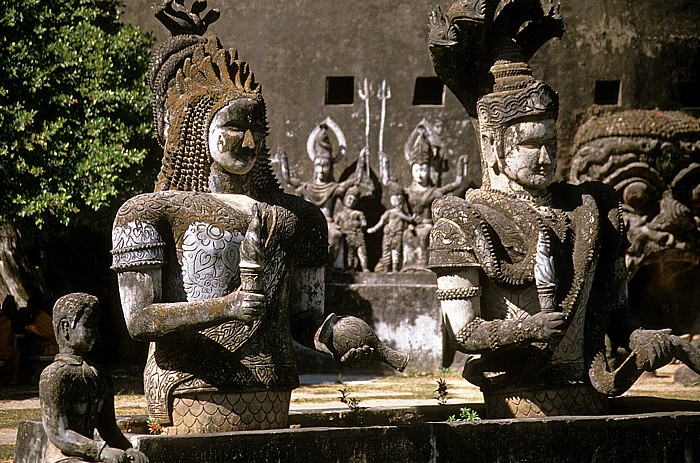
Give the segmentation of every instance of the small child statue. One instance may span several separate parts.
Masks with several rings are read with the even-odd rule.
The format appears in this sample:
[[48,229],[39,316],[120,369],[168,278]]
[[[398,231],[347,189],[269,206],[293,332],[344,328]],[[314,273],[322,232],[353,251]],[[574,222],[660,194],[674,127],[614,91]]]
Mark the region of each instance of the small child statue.
[[405,213],[406,194],[404,190],[396,184],[389,184],[390,201],[392,208],[385,211],[375,225],[367,230],[367,233],[372,234],[383,228],[384,228],[382,240],[382,263],[384,272],[389,272],[401,270],[403,247],[403,232],[414,219],[414,218]]
[[[93,462],[122,463],[148,463],[148,459],[142,452],[135,450],[116,424],[114,405],[113,387],[108,373],[82,358],[92,349],[97,337],[97,323],[99,316],[98,298],[84,293],[72,293],[58,299],[53,310],[53,327],[59,347],[59,352],[52,363],[41,374],[39,388],[43,426],[49,440],[43,463]],[[103,441],[93,439],[96,427]]]
[[344,208],[336,214],[335,219],[339,227],[345,238],[347,250],[346,269],[352,270],[356,269],[358,259],[362,271],[365,272],[369,271],[367,261],[367,251],[364,236],[364,230],[367,226],[367,222],[364,213],[356,208],[360,193],[359,187],[352,185],[346,192],[343,199]]

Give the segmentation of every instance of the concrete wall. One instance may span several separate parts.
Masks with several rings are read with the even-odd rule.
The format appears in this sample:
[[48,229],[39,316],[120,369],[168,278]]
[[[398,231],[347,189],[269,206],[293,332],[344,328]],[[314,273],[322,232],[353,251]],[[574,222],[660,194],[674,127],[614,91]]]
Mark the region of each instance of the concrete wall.
[[[324,105],[326,76],[354,76],[356,84],[365,77],[376,84],[385,79],[391,87],[392,97],[388,102],[384,145],[392,160],[392,167],[408,182],[409,169],[403,157],[403,144],[413,128],[423,118],[442,126],[442,134],[453,168],[458,155],[471,154],[471,177],[479,182],[478,151],[471,124],[458,101],[447,91],[442,106],[413,106],[412,101],[416,77],[434,76],[427,49],[427,16],[431,2],[424,0],[374,0],[367,2],[340,0],[282,2],[270,0],[228,2],[211,0],[209,6],[221,9],[222,17],[211,29],[221,37],[224,46],[238,48],[243,59],[248,61],[264,88],[271,130],[269,145],[272,152],[280,145],[287,150],[293,171],[301,178],[310,177],[312,167],[305,150],[306,139],[315,125],[330,115],[348,137],[348,156],[340,164],[336,176],[353,161],[364,144],[364,104],[356,95],[353,105]],[[585,2],[564,0],[561,7],[566,29],[564,38],[545,45],[532,61],[536,76],[549,82],[561,95],[560,137],[562,169],[568,165],[569,146],[577,127],[593,110],[595,82],[599,80],[620,81],[619,105],[605,106],[596,110],[607,111],[617,107],[675,109],[697,103],[700,80],[700,3],[696,0],[677,0],[659,3],[648,0],[589,0]],[[126,0],[124,18],[155,34],[160,43],[168,34],[151,15],[150,0]],[[379,117],[379,99],[371,99],[371,146],[375,171]],[[688,85],[684,95],[679,88],[681,81]],[[450,181],[454,175],[453,170],[444,176]]]

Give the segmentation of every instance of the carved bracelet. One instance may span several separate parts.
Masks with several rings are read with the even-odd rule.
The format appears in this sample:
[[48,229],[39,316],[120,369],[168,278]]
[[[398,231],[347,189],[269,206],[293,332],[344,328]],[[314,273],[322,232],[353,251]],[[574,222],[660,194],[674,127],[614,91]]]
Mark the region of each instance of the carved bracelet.
[[470,287],[466,287],[443,289],[438,289],[436,292],[437,299],[442,301],[451,300],[456,300],[469,299],[469,298],[481,296],[482,292],[481,287],[477,286],[472,286]]

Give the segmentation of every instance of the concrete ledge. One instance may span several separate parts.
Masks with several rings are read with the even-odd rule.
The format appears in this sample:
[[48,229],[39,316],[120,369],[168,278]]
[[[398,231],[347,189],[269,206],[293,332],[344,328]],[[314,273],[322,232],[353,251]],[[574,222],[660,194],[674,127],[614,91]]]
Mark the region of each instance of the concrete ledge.
[[[169,436],[129,435],[130,439],[154,462],[182,463],[197,462],[259,462],[282,461],[286,463],[367,462],[392,461],[410,463],[482,461],[537,462],[589,462],[593,461],[686,462],[700,460],[700,411],[668,411],[662,412],[616,415],[509,420],[486,420],[471,422],[421,422],[377,426],[303,427],[292,429],[224,433],[193,436]],[[39,420],[22,421],[19,431],[15,463],[36,463],[45,439]],[[368,422],[423,418],[476,404],[454,404],[448,409],[439,406],[406,408],[389,411],[385,409],[367,409],[362,414]],[[631,409],[658,409],[683,406],[692,409],[700,408],[697,402],[627,398],[617,400],[613,408],[625,407]],[[290,421],[313,423],[323,418],[330,424],[347,423],[348,412],[307,412],[293,415]]]

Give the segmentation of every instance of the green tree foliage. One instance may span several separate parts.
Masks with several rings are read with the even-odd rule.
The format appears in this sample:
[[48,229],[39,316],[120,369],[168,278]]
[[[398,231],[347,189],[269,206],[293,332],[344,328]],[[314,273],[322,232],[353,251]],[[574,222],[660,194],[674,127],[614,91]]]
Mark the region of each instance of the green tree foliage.
[[149,91],[145,82],[152,41],[131,24],[119,22],[120,0],[7,0],[0,3],[0,155],[0,224],[23,218],[41,228],[56,224],[101,226],[114,207],[126,198],[147,188],[146,178],[154,180],[153,161],[150,170],[143,168],[152,141]]

